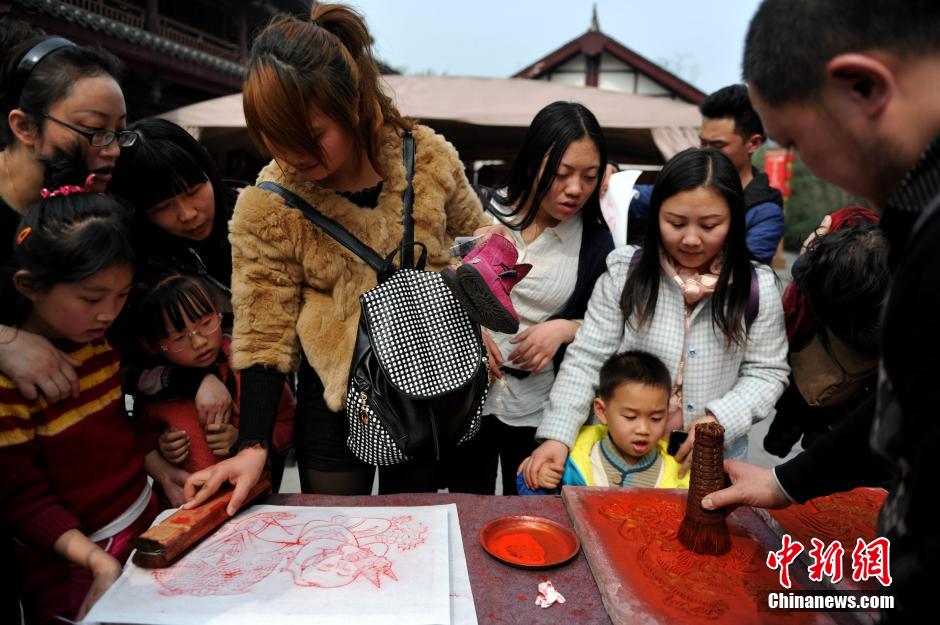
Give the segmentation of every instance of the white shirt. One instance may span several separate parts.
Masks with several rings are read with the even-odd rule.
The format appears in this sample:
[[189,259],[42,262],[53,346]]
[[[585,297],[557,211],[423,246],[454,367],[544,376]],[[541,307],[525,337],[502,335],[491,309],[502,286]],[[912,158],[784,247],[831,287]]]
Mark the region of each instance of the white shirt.
[[[529,274],[514,287],[511,293],[511,299],[520,321],[518,334],[511,335],[487,331],[498,347],[507,367],[516,368],[507,357],[520,346],[509,341],[517,335],[559,313],[564,307],[573,293],[577,279],[578,263],[582,237],[583,222],[579,215],[550,228],[546,228],[532,243],[525,244],[519,231],[511,232],[519,255],[517,263],[531,263],[533,267]],[[547,401],[555,376],[550,362],[540,373],[520,379],[503,372],[503,377],[492,384],[482,414],[492,414],[508,425],[535,427],[541,423],[543,406]]]

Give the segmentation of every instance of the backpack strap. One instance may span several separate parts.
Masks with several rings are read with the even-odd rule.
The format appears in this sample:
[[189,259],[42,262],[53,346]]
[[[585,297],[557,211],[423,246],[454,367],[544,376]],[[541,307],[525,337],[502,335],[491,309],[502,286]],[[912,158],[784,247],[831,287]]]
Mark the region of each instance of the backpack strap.
[[273,182],[264,181],[256,185],[260,188],[279,195],[289,207],[299,210],[303,215],[331,237],[361,259],[378,273],[382,270],[385,264],[385,259],[375,251],[360,241],[344,227],[337,222],[324,215],[303,199],[296,194]]
[[[759,311],[760,292],[759,281],[755,267],[751,264],[750,269],[751,275],[750,288],[745,316],[745,320],[746,328],[749,329],[758,315]],[[628,280],[638,265],[641,255],[641,249],[638,249],[631,258],[628,269]]]
[[759,313],[760,292],[759,281],[755,267],[751,263],[751,278],[750,289],[745,316],[746,329],[749,329]]
[[406,187],[403,193],[402,204],[402,219],[403,229],[401,267],[414,268],[413,248],[414,242],[414,225],[412,212],[414,197],[413,183],[415,154],[416,150],[413,134],[407,130],[403,136],[403,157],[406,173]]

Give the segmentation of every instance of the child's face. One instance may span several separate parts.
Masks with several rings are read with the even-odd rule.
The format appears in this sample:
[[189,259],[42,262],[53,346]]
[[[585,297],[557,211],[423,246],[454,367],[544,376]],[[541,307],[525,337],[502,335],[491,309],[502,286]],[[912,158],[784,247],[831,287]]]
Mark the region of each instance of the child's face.
[[159,342],[160,353],[170,362],[177,365],[197,368],[208,367],[216,361],[222,345],[221,314],[214,312],[194,321],[186,319],[186,325],[182,331],[177,330],[166,320],[168,337]]
[[127,265],[115,265],[77,282],[55,284],[48,290],[39,292],[17,286],[32,303],[29,319],[30,328],[48,338],[64,338],[77,343],[83,343],[102,338],[122,310],[132,286],[133,268]]
[[596,397],[594,404],[596,414],[601,423],[607,425],[609,434],[614,444],[626,458],[638,459],[650,451],[665,434],[668,403],[668,390],[636,383],[625,383],[617,386],[611,397],[605,400]]
[[681,266],[701,272],[708,270],[710,263],[723,249],[730,225],[730,210],[724,198],[712,188],[703,186],[676,194],[663,202],[659,213],[659,225],[662,244],[667,254]]

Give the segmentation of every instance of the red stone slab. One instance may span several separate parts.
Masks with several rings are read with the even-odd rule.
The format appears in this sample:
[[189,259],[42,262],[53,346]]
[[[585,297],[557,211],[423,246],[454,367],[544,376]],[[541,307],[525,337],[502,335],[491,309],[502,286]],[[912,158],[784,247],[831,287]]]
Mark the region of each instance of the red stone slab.
[[[610,622],[584,555],[580,553],[570,562],[560,567],[546,570],[530,571],[514,568],[499,562],[485,552],[479,542],[479,531],[489,521],[504,515],[521,514],[543,516],[570,527],[571,523],[559,496],[500,497],[442,493],[438,494],[410,494],[356,497],[309,495],[273,495],[262,503],[274,505],[307,506],[414,506],[456,503],[477,615],[480,625],[528,625],[532,624],[603,625]],[[565,597],[568,602],[543,609],[535,605],[538,583],[548,578]]]
[[[839,539],[846,552],[843,558],[843,570],[851,576],[851,554],[858,538],[868,542],[875,538],[878,514],[887,494],[886,490],[875,488],[859,488],[851,491],[813,499],[801,505],[793,505],[781,510],[760,510],[759,513],[772,519],[769,525],[779,537],[788,532],[794,540],[800,541],[806,549],[801,556],[809,565],[811,561],[808,554],[813,536],[827,544]],[[877,589],[880,585],[875,581],[874,585],[858,584],[862,589]]]
[[[851,491],[817,498],[800,505],[793,505],[781,510],[754,510],[765,520],[772,531],[779,537],[787,534],[804,545],[804,551],[798,556],[802,567],[809,567],[812,562],[809,552],[811,548],[811,538],[816,538],[828,545],[838,539],[845,550],[843,557],[843,580],[835,584],[824,576],[823,583],[828,587],[844,591],[861,590],[879,592],[885,590],[875,579],[858,582],[852,581],[852,562],[851,555],[859,537],[867,543],[876,537],[878,515],[887,493],[883,488],[859,488]],[[874,622],[875,612],[870,612],[868,622]]]
[[[564,487],[562,496],[579,537],[610,617],[614,623],[638,623],[662,625],[701,623],[733,625],[811,623],[819,625],[837,622],[828,615],[808,612],[773,612],[759,609],[770,592],[782,592],[777,573],[766,566],[767,552],[780,549],[779,540],[750,509],[739,509],[728,518],[732,544],[731,551],[720,556],[698,555],[682,547],[676,536],[685,508],[686,491],[658,489]],[[794,590],[807,587],[808,579],[790,566]],[[850,616],[841,614],[840,621],[855,620]]]

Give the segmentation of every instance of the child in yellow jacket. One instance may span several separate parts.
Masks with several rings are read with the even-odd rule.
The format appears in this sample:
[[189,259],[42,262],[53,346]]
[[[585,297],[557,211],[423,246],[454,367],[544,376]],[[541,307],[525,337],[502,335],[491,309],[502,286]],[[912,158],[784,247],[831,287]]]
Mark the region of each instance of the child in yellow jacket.
[[[546,464],[539,473],[539,490],[553,490],[559,485],[688,488],[688,476],[679,478],[680,465],[666,450],[666,418],[672,385],[668,370],[658,358],[646,352],[630,351],[610,357],[601,370],[594,410],[600,424],[583,426],[564,466]],[[520,494],[532,494],[521,479],[528,458],[520,466],[517,484]]]

